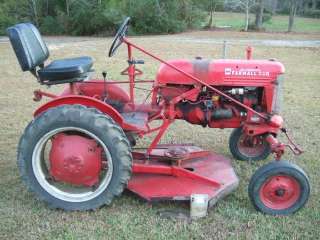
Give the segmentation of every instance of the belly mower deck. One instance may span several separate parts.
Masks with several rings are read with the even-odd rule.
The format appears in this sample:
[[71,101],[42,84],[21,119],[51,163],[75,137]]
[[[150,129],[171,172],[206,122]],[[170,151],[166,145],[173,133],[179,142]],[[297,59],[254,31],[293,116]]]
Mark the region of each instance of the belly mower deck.
[[213,152],[205,151],[198,147],[191,145],[159,145],[148,157],[143,153],[133,152],[134,161],[133,170],[133,175],[127,187],[130,191],[138,195],[147,201],[178,200],[186,201],[190,200],[191,194],[208,194],[209,198],[209,206],[214,205],[217,201],[230,193],[237,188],[239,180],[234,171],[230,160],[221,155],[217,154]]

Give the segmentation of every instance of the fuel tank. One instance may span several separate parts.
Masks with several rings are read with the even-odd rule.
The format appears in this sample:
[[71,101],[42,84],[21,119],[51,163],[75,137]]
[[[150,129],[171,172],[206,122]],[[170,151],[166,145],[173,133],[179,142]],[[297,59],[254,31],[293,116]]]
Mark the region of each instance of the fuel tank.
[[[283,64],[275,60],[243,60],[227,59],[213,60],[197,58],[193,60],[180,59],[167,61],[171,64],[187,73],[188,73],[196,77],[210,85],[243,86],[263,86],[271,82],[276,80],[279,75],[284,73],[285,71]],[[189,85],[194,84],[194,80],[191,79],[167,65],[161,64],[157,74],[156,81],[157,85],[178,84]]]

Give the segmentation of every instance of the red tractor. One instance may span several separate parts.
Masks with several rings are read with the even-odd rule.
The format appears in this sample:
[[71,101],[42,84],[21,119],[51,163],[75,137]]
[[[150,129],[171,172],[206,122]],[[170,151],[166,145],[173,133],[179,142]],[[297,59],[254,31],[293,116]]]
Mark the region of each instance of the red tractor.
[[[249,196],[256,209],[266,214],[281,215],[293,213],[302,207],[309,197],[310,189],[308,178],[302,169],[291,163],[281,160],[285,147],[289,147],[297,155],[303,152],[288,138],[290,144],[283,144],[276,139],[280,131],[286,133],[279,111],[284,69],[282,64],[274,60],[251,60],[251,49],[247,49],[247,60],[212,60],[197,58],[190,60],[177,60],[165,61],[131,42],[126,36],[130,18],[126,18],[116,34],[109,52],[109,57],[113,56],[121,44],[126,44],[128,52],[128,67],[120,74],[128,76],[128,81],[111,81],[106,79],[106,72],[101,80],[89,79],[93,63],[91,57],[83,57],[57,60],[44,64],[50,54],[37,29],[30,23],[17,24],[7,30],[13,48],[23,71],[29,71],[44,85],[66,84],[65,90],[58,95],[38,90],[34,94],[34,100],[38,101],[44,96],[52,99],[34,111],[34,118],[25,129],[18,146],[18,165],[22,179],[30,190],[40,199],[46,201],[51,207],[69,210],[81,210],[94,209],[109,203],[126,188],[148,201],[169,200],[178,200],[189,201],[192,194],[208,194],[210,206],[214,205],[218,200],[234,190],[238,184],[238,179],[231,165],[230,160],[216,153],[203,150],[191,144],[159,144],[160,140],[170,125],[177,119],[185,120],[190,123],[212,128],[233,128],[229,143],[230,151],[236,159],[253,161],[267,158],[270,153],[275,153],[275,161],[263,166],[254,173],[249,184]],[[143,73],[136,66],[145,62],[132,57],[135,49],[162,63],[154,81],[140,80],[134,79]],[[135,100],[135,85],[141,82],[152,82],[151,100],[139,104]],[[154,132],[157,134],[149,146],[143,149],[133,148],[137,139]],[[118,86],[123,83],[130,85],[128,93]],[[150,127],[153,121],[160,123],[157,127]]]

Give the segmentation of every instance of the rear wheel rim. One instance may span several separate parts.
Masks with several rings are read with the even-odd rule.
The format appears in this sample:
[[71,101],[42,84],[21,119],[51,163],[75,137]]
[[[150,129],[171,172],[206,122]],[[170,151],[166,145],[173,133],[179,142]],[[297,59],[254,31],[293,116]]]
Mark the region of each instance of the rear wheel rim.
[[[113,164],[111,155],[107,147],[103,141],[94,134],[84,129],[75,127],[64,127],[55,129],[49,132],[40,138],[35,147],[33,151],[32,158],[32,169],[35,177],[38,182],[42,188],[52,196],[58,199],[69,202],[83,202],[91,200],[97,197],[108,187],[112,177],[113,173]],[[53,184],[48,178],[48,169],[45,168],[44,158],[43,154],[47,143],[53,136],[68,131],[75,131],[80,133],[85,134],[95,140],[103,149],[105,156],[107,160],[107,169],[104,174],[101,178],[98,185],[94,189],[89,187],[81,189],[80,188],[75,192],[71,190],[75,190],[71,186],[70,191],[62,190]]]
[[261,200],[264,205],[269,208],[276,210],[282,210],[287,209],[293,206],[298,200],[301,194],[301,187],[297,179],[291,176],[285,175],[277,175],[268,178],[263,184],[260,189],[259,194]]
[[238,150],[240,153],[242,155],[248,158],[254,158],[260,156],[265,152],[267,147],[267,143],[264,138],[263,136],[256,136],[250,137],[243,134],[242,134],[239,139],[237,143]]

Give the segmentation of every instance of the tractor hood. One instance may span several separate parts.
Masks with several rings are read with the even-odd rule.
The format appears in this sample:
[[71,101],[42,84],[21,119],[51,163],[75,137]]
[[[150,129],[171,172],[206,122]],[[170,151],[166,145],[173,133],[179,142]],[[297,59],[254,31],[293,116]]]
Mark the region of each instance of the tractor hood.
[[[196,77],[210,85],[219,85],[244,86],[262,86],[277,79],[278,75],[283,74],[285,70],[284,66],[280,62],[273,60],[237,60],[231,59],[211,60],[198,58],[193,60],[187,60],[183,59],[177,60],[171,60],[167,62],[171,64],[183,71]],[[167,65],[161,64],[160,68],[159,68],[156,80],[158,85],[175,84],[194,84],[194,80],[191,79]]]

